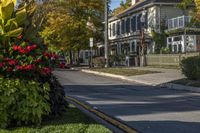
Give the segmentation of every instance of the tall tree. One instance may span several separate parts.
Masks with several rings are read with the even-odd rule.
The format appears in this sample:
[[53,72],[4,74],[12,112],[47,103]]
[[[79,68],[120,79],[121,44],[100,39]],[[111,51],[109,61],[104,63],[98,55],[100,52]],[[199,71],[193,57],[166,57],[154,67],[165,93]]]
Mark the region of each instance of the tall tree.
[[116,15],[122,12],[131,6],[131,0],[126,0],[126,2],[123,1],[125,0],[121,0],[120,4],[121,5],[113,10],[112,15]]
[[196,16],[197,17],[197,21],[200,22],[200,0],[194,0],[195,2],[196,7],[197,11]]
[[[55,9],[53,10],[55,11],[47,13],[46,23],[45,24],[43,29],[40,34],[44,38],[45,42],[45,43],[50,44],[54,46],[62,47],[71,52],[71,51],[78,52],[78,54],[81,49],[85,49],[88,48],[89,37],[96,37],[95,40],[99,41],[99,38],[101,38],[100,34],[102,30],[103,26],[102,21],[103,17],[104,6],[103,1],[95,0],[60,0],[52,2],[50,8],[51,8]],[[88,18],[91,18],[92,23],[94,23],[95,30],[96,29],[97,29],[95,33],[89,29],[87,28],[87,24]],[[49,6],[48,4],[44,6]]]

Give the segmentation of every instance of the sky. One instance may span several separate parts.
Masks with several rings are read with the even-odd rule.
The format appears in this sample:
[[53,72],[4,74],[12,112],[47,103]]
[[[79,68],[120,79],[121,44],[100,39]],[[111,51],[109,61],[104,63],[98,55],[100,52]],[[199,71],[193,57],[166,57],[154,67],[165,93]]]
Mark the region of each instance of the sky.
[[111,10],[112,10],[117,7],[119,7],[120,3],[121,0],[111,0]]

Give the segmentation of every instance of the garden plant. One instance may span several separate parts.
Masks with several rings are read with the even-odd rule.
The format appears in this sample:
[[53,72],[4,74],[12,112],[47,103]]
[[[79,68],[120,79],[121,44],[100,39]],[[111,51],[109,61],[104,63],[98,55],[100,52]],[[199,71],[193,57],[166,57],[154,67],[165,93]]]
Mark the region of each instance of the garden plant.
[[16,0],[1,0],[0,7],[0,127],[3,128],[9,127],[13,125],[32,124],[39,125],[44,117],[51,115],[56,115],[60,113],[65,108],[66,103],[64,99],[64,92],[62,88],[59,84],[56,79],[52,74],[53,66],[58,56],[54,53],[49,52],[47,46],[37,42],[27,37],[28,36],[23,27],[28,22],[27,15],[28,17],[27,5],[21,6],[20,8],[16,8]]

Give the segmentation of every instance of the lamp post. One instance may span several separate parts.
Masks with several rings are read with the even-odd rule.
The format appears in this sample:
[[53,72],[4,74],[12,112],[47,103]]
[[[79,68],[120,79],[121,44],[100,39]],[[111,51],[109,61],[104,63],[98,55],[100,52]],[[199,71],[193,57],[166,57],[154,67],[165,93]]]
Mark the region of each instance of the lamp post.
[[140,35],[141,39],[140,37],[141,42],[140,46],[141,44],[140,49],[140,66],[142,67],[146,65],[145,52],[146,45],[145,44],[145,38],[144,29],[144,25],[146,21],[145,15],[146,17],[146,11],[143,11],[142,15],[140,19],[142,27],[141,28]]
[[105,56],[105,60],[106,62],[105,67],[109,67],[109,60],[108,53],[109,55],[108,42],[108,0],[105,0],[105,37],[104,42],[105,42],[104,46]]

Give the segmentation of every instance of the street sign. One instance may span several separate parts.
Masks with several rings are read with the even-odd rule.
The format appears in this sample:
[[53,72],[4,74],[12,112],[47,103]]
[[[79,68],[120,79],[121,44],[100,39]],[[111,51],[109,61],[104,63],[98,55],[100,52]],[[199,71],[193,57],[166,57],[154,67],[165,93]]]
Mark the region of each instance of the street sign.
[[90,47],[93,47],[94,43],[93,45],[93,38],[90,38]]

